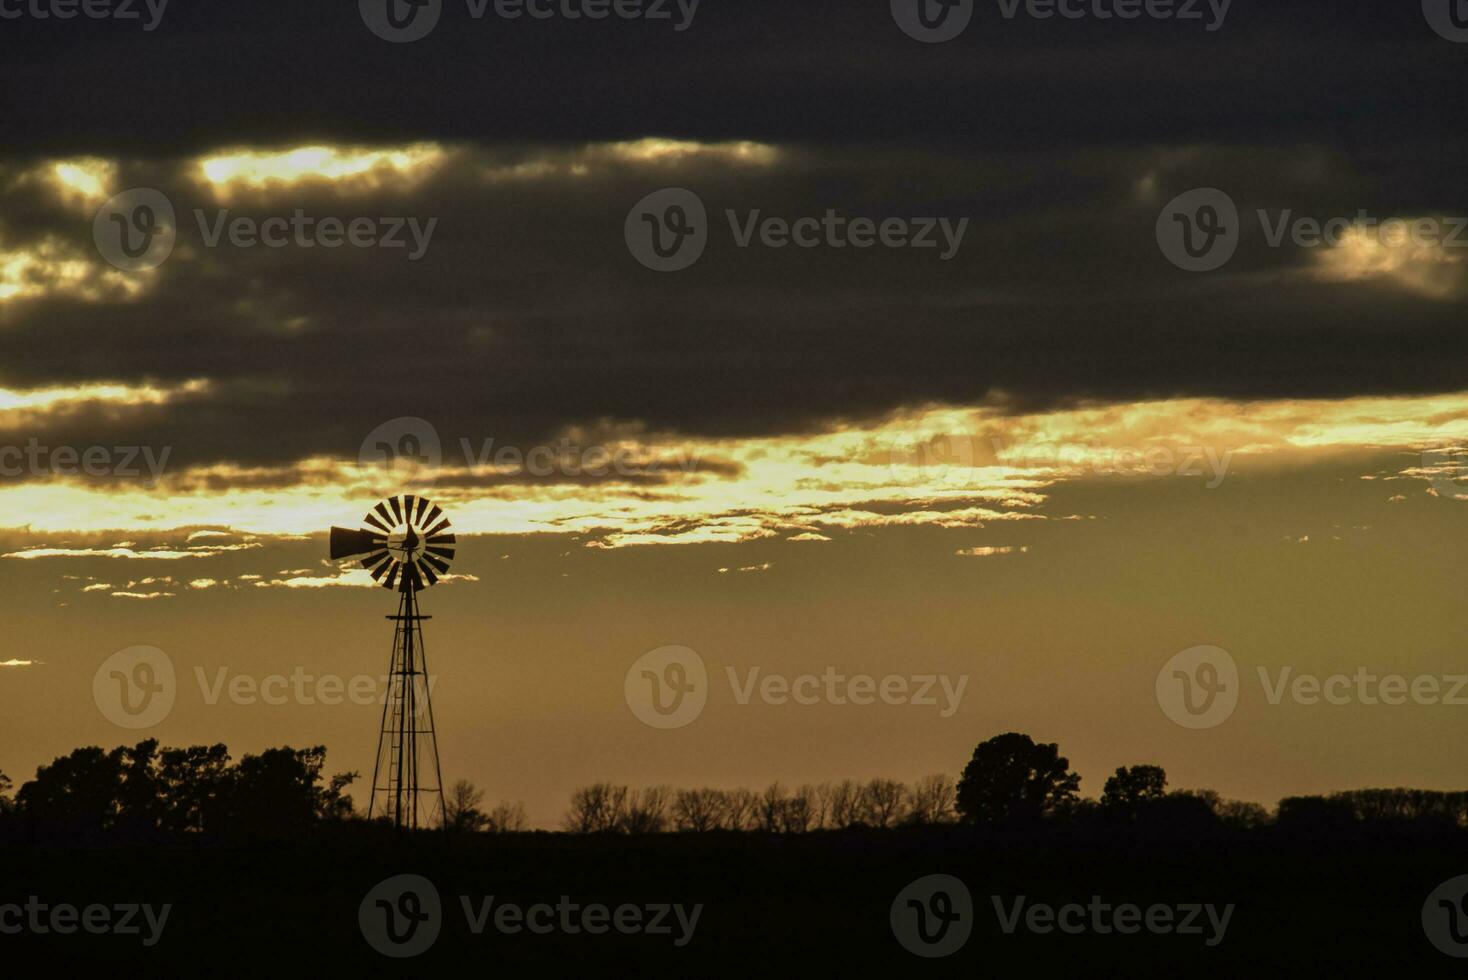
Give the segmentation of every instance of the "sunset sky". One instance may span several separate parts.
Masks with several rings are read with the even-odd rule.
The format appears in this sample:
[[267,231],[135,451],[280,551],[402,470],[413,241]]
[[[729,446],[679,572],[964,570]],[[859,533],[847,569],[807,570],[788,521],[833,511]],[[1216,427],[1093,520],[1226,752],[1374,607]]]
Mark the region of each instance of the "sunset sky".
[[[1115,766],[1156,762],[1173,784],[1248,800],[1387,784],[1459,790],[1468,704],[1271,704],[1257,673],[1468,675],[1463,607],[1468,526],[1468,239],[1462,78],[1468,47],[1435,34],[1416,5],[1339,4],[1326,24],[1319,8],[1238,0],[1216,32],[1190,23],[1010,20],[981,3],[965,36],[940,45],[912,40],[883,3],[704,1],[684,31],[673,22],[476,19],[452,2],[429,37],[397,45],[372,35],[355,6],[174,4],[154,30],[112,21],[0,21],[0,473],[0,768],[18,782],[79,744],[226,742],[235,753],[324,743],[331,769],[371,769],[378,719],[373,705],[211,703],[198,678],[376,674],[387,670],[394,597],[326,553],[327,528],[353,526],[386,493],[423,492],[446,509],[460,537],[452,577],[422,597],[444,774],[527,806],[534,825],[556,826],[571,790],[588,782],[734,786],[959,772],[977,740],[1011,730],[1059,743],[1093,796]],[[832,209],[845,217],[968,220],[959,249],[741,247],[726,215],[818,219]],[[967,677],[956,711],[910,704],[740,704],[726,673]],[[1243,677],[1237,711],[1214,729],[1180,728],[1159,706],[1154,684],[1169,657],[1200,644],[1227,649]],[[114,652],[141,644],[165,651],[179,675],[176,705],[159,725],[136,732],[110,722],[93,699],[93,674]],[[696,650],[710,672],[707,709],[687,727],[661,731],[638,721],[623,692],[637,658],[666,645]],[[708,208],[708,248],[690,269],[659,273],[640,265],[623,234],[635,204],[664,187],[692,190]],[[1159,214],[1195,188],[1223,189],[1242,216],[1237,254],[1216,271],[1185,272],[1158,247]],[[155,268],[119,269],[98,245],[93,223],[117,195],[141,187],[161,192],[176,213],[172,253]],[[293,217],[402,226],[403,247],[210,245],[216,221]],[[1282,213],[1350,225],[1334,244],[1270,243]],[[1371,233],[1362,216],[1458,228],[1457,242],[1395,242]],[[408,433],[430,463],[386,468],[371,447]]]

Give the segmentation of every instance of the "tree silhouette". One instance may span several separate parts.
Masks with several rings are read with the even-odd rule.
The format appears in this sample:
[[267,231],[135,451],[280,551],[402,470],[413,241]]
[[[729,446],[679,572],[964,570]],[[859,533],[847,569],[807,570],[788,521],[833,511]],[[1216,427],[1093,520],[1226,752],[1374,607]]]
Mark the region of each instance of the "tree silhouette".
[[957,808],[963,822],[990,826],[1037,821],[1046,814],[1077,799],[1080,777],[1069,770],[1068,760],[1060,756],[1056,743],[1038,744],[1024,734],[1006,733],[979,743],[957,786]]
[[469,780],[457,780],[450,789],[445,801],[444,823],[449,830],[457,832],[474,832],[484,830],[490,818],[480,809],[484,799],[484,792],[478,789]]
[[165,749],[159,756],[158,783],[164,802],[162,828],[167,835],[180,836],[195,833],[216,834],[222,830],[227,813],[232,777],[229,752],[224,744]]
[[528,822],[524,802],[513,802],[503,801],[490,810],[485,829],[492,833],[517,833],[525,830]]
[[1101,798],[1101,804],[1106,807],[1124,811],[1134,812],[1147,803],[1162,799],[1166,793],[1167,778],[1164,769],[1154,765],[1140,765],[1138,766],[1117,768],[1114,775],[1106,780]]
[[100,747],[82,747],[37,769],[36,778],[22,785],[16,796],[16,803],[41,835],[79,841],[99,840],[115,830],[121,794],[122,748],[105,753]]
[[318,786],[326,750],[319,746],[297,751],[288,747],[269,749],[257,756],[245,755],[235,769],[231,796],[230,833],[256,839],[289,839],[305,831],[319,819],[340,819],[351,814],[350,800],[344,796],[344,790],[358,774],[352,773],[335,775],[326,787]]
[[945,823],[952,820],[954,807],[955,789],[951,780],[944,774],[933,774],[918,781],[910,788],[907,809],[907,818],[911,823],[924,825]]

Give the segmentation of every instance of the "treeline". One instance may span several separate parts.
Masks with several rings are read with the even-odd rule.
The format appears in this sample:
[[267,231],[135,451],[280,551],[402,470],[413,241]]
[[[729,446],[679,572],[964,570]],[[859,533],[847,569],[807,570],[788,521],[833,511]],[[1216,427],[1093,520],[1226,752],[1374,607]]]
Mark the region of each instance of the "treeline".
[[1444,792],[1397,788],[1393,789],[1368,789],[1340,792],[1324,796],[1302,796],[1286,798],[1280,802],[1277,819],[1281,824],[1338,826],[1360,823],[1392,824],[1405,823],[1451,827],[1468,827],[1468,792]]
[[956,822],[955,785],[946,775],[931,775],[911,785],[888,779],[803,785],[789,790],[775,782],[759,792],[746,789],[676,789],[666,786],[638,789],[602,782],[575,791],[563,823],[565,830],[575,833],[655,833],[667,831],[703,832],[717,830],[793,833],[858,826],[889,828],[904,825],[930,825]]
[[1050,832],[1069,828],[1100,836],[1124,832],[1175,838],[1218,830],[1249,831],[1272,828],[1305,835],[1387,825],[1432,830],[1468,828],[1468,793],[1399,789],[1376,789],[1287,798],[1273,811],[1257,803],[1226,799],[1211,790],[1168,790],[1166,772],[1155,764],[1121,767],[1108,777],[1097,800],[1080,796],[1080,779],[1054,743],[1037,743],[1024,734],[1008,733],[980,742],[956,784],[943,774],[928,776],[910,785],[891,779],[804,785],[788,790],[777,782],[758,792],[745,789],[676,789],[664,786],[642,789],[600,782],[575,791],[561,825],[571,833],[748,832],[791,833],[862,828],[879,829],[953,824],[992,830]]
[[22,784],[11,799],[12,781],[0,773],[0,827],[38,839],[72,842],[165,840],[196,836],[260,840],[294,838],[322,824],[346,820],[354,814],[347,788],[358,775],[353,772],[324,777],[325,748],[274,748],[233,762],[224,744],[161,749],[153,739],[108,751],[95,747],[80,748],[39,768],[34,779]]
[[[1216,830],[1255,831],[1269,828],[1301,839],[1385,828],[1436,833],[1468,829],[1468,793],[1378,788],[1282,799],[1275,811],[1205,790],[1168,790],[1165,770],[1155,765],[1120,767],[1106,780],[1098,799],[1080,796],[1080,781],[1056,746],[1012,732],[980,742],[957,781],[939,773],[911,783],[881,779],[745,789],[640,787],[601,782],[575,790],[561,826],[575,834],[738,833],[798,834],[807,832],[952,826],[1043,834],[1073,829],[1098,838],[1121,834],[1179,840]],[[347,793],[358,773],[325,774],[325,748],[274,748],[233,761],[224,745],[163,748],[151,740],[113,749],[81,748],[44,766],[18,789],[0,772],[0,836],[72,843],[197,839],[294,840],[366,824]],[[446,792],[443,828],[459,834],[524,832],[528,823],[524,805],[507,801],[486,809],[483,792],[462,780]]]

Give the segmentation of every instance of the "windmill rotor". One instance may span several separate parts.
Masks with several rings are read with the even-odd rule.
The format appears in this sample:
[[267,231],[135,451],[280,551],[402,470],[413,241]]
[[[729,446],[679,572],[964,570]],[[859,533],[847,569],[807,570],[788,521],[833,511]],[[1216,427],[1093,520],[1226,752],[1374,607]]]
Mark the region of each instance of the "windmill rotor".
[[455,554],[456,538],[441,508],[425,497],[407,494],[387,498],[374,506],[365,516],[359,529],[332,527],[330,538],[330,555],[333,560],[356,558],[379,585],[400,592],[420,591],[437,583],[447,572]]

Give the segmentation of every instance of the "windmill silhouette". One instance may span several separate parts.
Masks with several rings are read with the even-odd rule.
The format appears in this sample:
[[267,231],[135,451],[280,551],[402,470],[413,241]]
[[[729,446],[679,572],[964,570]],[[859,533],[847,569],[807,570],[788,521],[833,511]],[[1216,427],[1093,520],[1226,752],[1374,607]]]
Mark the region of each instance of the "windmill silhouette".
[[437,583],[453,558],[456,539],[441,508],[422,496],[405,495],[381,501],[364,517],[361,529],[331,528],[330,553],[332,560],[357,558],[382,587],[399,592],[398,614],[386,617],[396,624],[368,813],[369,819],[381,815],[399,829],[413,829],[445,822],[444,796],[421,623],[430,617],[419,614],[417,593]]

